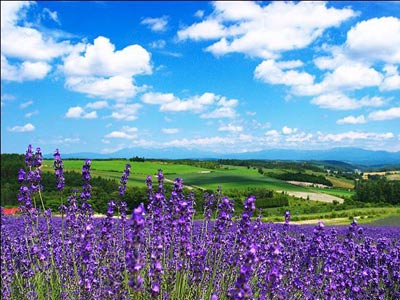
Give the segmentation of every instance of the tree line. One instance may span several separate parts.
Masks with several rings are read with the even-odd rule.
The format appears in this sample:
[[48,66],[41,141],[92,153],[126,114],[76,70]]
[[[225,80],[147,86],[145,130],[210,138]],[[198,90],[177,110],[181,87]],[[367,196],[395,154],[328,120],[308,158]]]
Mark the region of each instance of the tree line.
[[376,178],[371,178],[367,180],[362,180],[356,181],[355,187],[355,191],[354,200],[362,202],[370,202],[379,203],[377,202],[392,204],[400,204],[400,181],[388,181],[384,176]]

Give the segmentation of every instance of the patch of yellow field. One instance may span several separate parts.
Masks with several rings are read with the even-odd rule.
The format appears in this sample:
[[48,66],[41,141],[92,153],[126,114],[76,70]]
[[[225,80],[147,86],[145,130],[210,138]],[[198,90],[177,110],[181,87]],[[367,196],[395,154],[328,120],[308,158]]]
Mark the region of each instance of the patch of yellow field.
[[367,172],[363,174],[363,179],[368,179],[368,176],[371,175],[386,176],[388,180],[400,180],[400,171],[388,171],[386,172]]
[[331,176],[327,176],[327,179],[332,182],[334,188],[335,187],[346,189],[352,189],[354,188],[354,184],[347,181],[342,180],[338,178]]
[[400,174],[390,174],[392,175],[387,175],[387,179],[390,180],[400,180]]

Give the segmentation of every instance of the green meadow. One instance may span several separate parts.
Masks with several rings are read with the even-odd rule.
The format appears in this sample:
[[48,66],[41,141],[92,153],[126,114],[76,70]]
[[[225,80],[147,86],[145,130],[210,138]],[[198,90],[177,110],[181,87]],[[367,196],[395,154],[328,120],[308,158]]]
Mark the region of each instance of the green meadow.
[[[350,197],[354,194],[353,190],[336,187],[326,189],[311,187],[305,187],[293,185],[281,180],[260,174],[256,168],[250,168],[238,166],[223,165],[221,168],[213,169],[202,168],[183,164],[178,164],[168,161],[157,161],[131,162],[128,160],[93,160],[91,170],[92,176],[99,176],[109,179],[119,180],[122,172],[128,162],[131,164],[131,175],[128,182],[128,186],[134,186],[143,187],[145,184],[145,180],[148,175],[156,176],[158,169],[162,169],[167,180],[171,181],[178,177],[183,178],[184,182],[186,186],[204,189],[215,190],[220,186],[225,190],[233,189],[262,188],[278,191],[292,191],[307,192],[324,193],[340,197]],[[64,160],[64,165],[65,171],[73,171],[80,172],[84,160]],[[44,160],[43,167],[43,171],[52,171],[52,160]],[[339,179],[335,177],[335,182],[342,186],[348,183],[348,180],[343,178]],[[285,170],[278,169],[268,169],[268,172],[272,172],[279,173]]]
[[[224,194],[234,199],[238,214],[241,207],[241,203],[249,193],[253,193],[254,189],[271,190],[275,192],[274,198],[279,198],[282,192],[297,192],[316,193],[322,197],[326,194],[346,199],[344,204],[311,201],[305,198],[301,199],[290,195],[283,196],[288,200],[286,205],[269,206],[262,211],[264,221],[282,221],[282,215],[288,208],[292,213],[294,222],[316,223],[319,219],[329,224],[348,224],[350,219],[357,217],[360,223],[373,223],[377,225],[386,224],[396,224],[400,215],[400,208],[395,205],[387,205],[383,203],[354,203],[351,199],[354,194],[353,181],[342,176],[326,176],[323,170],[313,169],[312,174],[318,176],[324,176],[332,182],[332,188],[321,188],[297,186],[271,176],[288,172],[298,172],[299,170],[291,169],[289,165],[279,164],[273,167],[260,169],[252,166],[221,165],[211,163],[206,167],[193,166],[191,162],[152,160],[141,162],[118,159],[116,160],[92,160],[91,171],[92,177],[99,177],[119,181],[126,164],[131,164],[131,174],[128,181],[128,185],[136,195],[130,201],[142,201],[140,189],[146,187],[145,179],[148,175],[152,175],[153,181],[157,180],[158,169],[162,169],[166,180],[165,185],[172,185],[173,180],[178,177],[184,179],[184,185],[188,188],[194,188],[198,196],[202,195],[202,190],[210,190],[215,192],[220,185]],[[80,173],[84,160],[80,159],[68,160],[63,160],[65,172],[72,171]],[[53,174],[53,160],[44,160],[42,170]],[[108,195],[98,194],[97,197],[106,203]],[[51,193],[45,200],[51,202],[55,201]],[[300,169],[301,172],[312,173],[307,169]],[[100,212],[106,209],[99,206]],[[55,202],[54,210],[59,204]],[[116,190],[115,186],[112,191]]]

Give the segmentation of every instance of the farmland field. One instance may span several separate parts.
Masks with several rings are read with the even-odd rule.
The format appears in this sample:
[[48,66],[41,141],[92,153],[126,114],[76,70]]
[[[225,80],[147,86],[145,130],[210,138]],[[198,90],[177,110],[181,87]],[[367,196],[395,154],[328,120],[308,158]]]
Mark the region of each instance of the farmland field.
[[352,189],[354,188],[354,184],[353,181],[344,178],[338,179],[337,177],[331,176],[327,176],[327,179],[332,182],[333,186],[336,187],[346,189]]
[[390,171],[388,172],[365,172],[363,175],[363,179],[368,179],[369,176],[379,176],[386,177],[387,180],[400,180],[400,171]]
[[[186,174],[196,173],[204,171],[208,171],[208,169],[201,168],[185,165],[181,165],[162,162],[130,162],[127,160],[97,160],[92,162],[92,171],[93,176],[100,176],[104,178],[111,179],[119,181],[122,171],[127,163],[130,163],[132,167],[131,175],[127,186],[133,186],[144,187],[144,181],[147,175],[156,175],[159,168],[161,168],[164,172],[167,179],[173,179],[180,176],[181,177]],[[65,171],[73,171],[80,172],[83,164],[83,160],[64,160]],[[43,171],[52,171],[52,160],[43,160]]]
[[[249,195],[254,193],[256,189],[274,191],[273,195],[267,196],[267,204],[263,210],[265,221],[279,221],[283,212],[287,209],[294,212],[294,218],[300,221],[311,220],[315,223],[319,220],[325,220],[332,224],[345,224],[351,217],[359,217],[362,224],[385,218],[391,215],[400,215],[400,211],[396,207],[372,208],[378,206],[386,206],[379,203],[355,204],[341,200],[336,203],[326,203],[319,201],[309,201],[305,195],[312,195],[309,200],[326,199],[329,195],[350,201],[355,193],[353,189],[336,187],[340,185],[345,186],[351,181],[341,176],[328,176],[337,180],[333,188],[304,187],[290,184],[282,180],[261,174],[257,168],[240,166],[227,165],[211,168],[198,167],[174,161],[159,161],[131,162],[127,160],[92,160],[91,173],[93,177],[101,176],[102,178],[114,180],[116,185],[119,183],[122,171],[128,162],[132,166],[129,179],[127,182],[130,207],[133,207],[142,201],[145,194],[145,182],[147,175],[152,175],[155,181],[158,169],[163,169],[165,178],[165,185],[172,189],[174,178],[183,178],[184,187],[193,188],[199,197],[206,190],[215,192],[220,185],[224,194],[235,200],[236,214],[240,214],[242,201]],[[64,170],[77,172],[76,176],[75,187],[79,187],[79,181],[83,160],[64,160]],[[107,200],[116,196],[116,194],[108,196],[104,191],[96,194],[97,201],[93,202],[98,213],[105,214]],[[59,195],[44,193],[46,202],[52,207],[53,211],[57,213]],[[42,169],[45,173],[49,172],[51,186],[53,167],[53,160],[44,160]],[[277,173],[290,172],[282,168],[276,167],[264,169],[271,173]],[[118,186],[108,188],[107,193],[117,192]],[[198,207],[196,218],[201,218],[202,207]],[[262,194],[258,194],[256,199],[263,199]],[[314,172],[315,175],[322,175],[324,172]],[[281,195],[282,191],[286,192],[285,196]],[[46,185],[44,191],[49,191]],[[285,202],[279,202],[279,197]],[[67,179],[66,184],[72,183]],[[297,198],[289,195],[297,195]],[[357,209],[365,206],[365,209]],[[305,198],[300,200],[299,196]]]
[[[214,190],[221,186],[224,190],[233,189],[243,189],[251,187],[261,187],[277,191],[278,190],[303,192],[324,193],[339,197],[351,197],[354,193],[351,189],[335,188],[325,189],[310,187],[304,187],[293,185],[278,179],[259,174],[257,169],[238,166],[231,166],[225,165],[218,169],[209,169],[192,166],[161,161],[130,162],[127,160],[94,160],[92,163],[92,172],[93,176],[99,176],[110,179],[119,180],[121,171],[124,169],[126,163],[130,163],[132,167],[131,172],[131,176],[128,182],[128,186],[143,186],[146,175],[155,175],[158,169],[162,169],[167,180],[171,181],[178,177],[184,179],[184,185]],[[64,160],[65,171],[73,171],[80,172],[82,165],[82,160]],[[348,180],[335,178],[336,184],[333,186],[349,187]],[[43,171],[52,171],[52,160],[44,160],[43,165]],[[280,169],[268,169],[268,172],[284,172]]]
[[342,203],[344,202],[343,199],[340,198],[335,196],[325,194],[310,192],[302,192],[290,191],[285,192],[290,195],[295,197],[307,199],[317,201],[332,203],[332,202],[337,201],[338,203]]

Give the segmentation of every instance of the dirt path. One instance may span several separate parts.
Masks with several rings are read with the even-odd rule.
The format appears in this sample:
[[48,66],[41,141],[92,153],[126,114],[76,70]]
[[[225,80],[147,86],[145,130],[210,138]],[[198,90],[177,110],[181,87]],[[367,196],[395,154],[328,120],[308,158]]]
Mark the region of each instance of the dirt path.
[[331,224],[329,225],[338,224],[348,224],[352,221],[349,221],[349,218],[346,218],[342,217],[344,218],[339,218],[321,219],[314,219],[298,221],[291,221],[290,224],[301,225],[308,225],[319,224],[317,223],[321,221],[325,224]]
[[[334,196],[326,194],[321,193],[309,192],[288,191],[285,191],[286,194],[300,198],[307,199],[315,201],[319,201],[324,202],[331,203],[334,201],[338,201],[341,205],[344,201],[344,199]],[[282,191],[277,191],[278,193]]]

